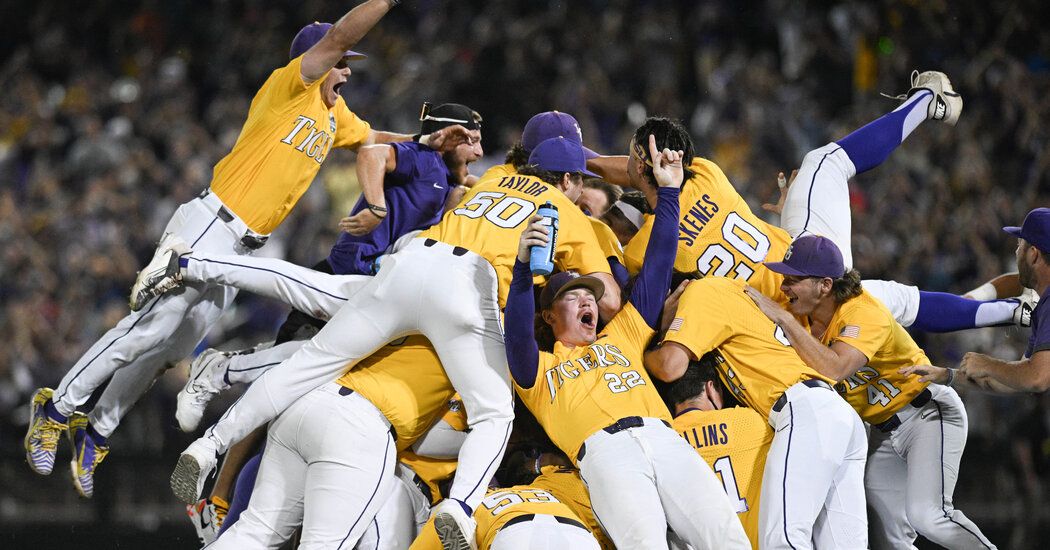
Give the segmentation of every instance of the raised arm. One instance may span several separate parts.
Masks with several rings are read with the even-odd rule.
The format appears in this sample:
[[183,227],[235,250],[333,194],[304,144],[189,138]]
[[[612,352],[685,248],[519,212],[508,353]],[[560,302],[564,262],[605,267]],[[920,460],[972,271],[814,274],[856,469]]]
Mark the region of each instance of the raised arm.
[[336,22],[323,38],[308,50],[303,56],[301,72],[305,82],[309,84],[321,78],[338,63],[345,53],[360,41],[389,10],[393,6],[400,0],[369,0],[352,9]]
[[344,218],[340,223],[340,229],[356,236],[366,235],[380,224],[387,214],[384,190],[385,175],[397,169],[397,154],[393,146],[387,145],[369,145],[359,148],[356,170],[359,183],[366,203],[366,207],[350,217]]
[[654,136],[650,135],[649,140],[650,155],[654,162],[653,172],[658,184],[658,200],[653,229],[650,235],[642,268],[629,300],[654,330],[659,330],[660,312],[669,289],[673,267],[677,250],[677,227],[679,219],[679,192],[684,175],[682,163],[682,152],[666,149],[662,152],[657,150]]
[[532,217],[528,226],[522,234],[516,259],[504,313],[505,339],[506,352],[511,373],[518,385],[524,388],[531,388],[535,383],[539,358],[539,352],[534,333],[535,301],[531,271],[529,265],[530,247],[534,245],[545,245],[549,239],[546,228],[542,224],[542,217],[537,215]]
[[622,155],[617,156],[600,156],[593,158],[587,160],[587,168],[602,177],[606,182],[621,186],[630,188],[631,186],[627,170],[628,168],[628,156]]

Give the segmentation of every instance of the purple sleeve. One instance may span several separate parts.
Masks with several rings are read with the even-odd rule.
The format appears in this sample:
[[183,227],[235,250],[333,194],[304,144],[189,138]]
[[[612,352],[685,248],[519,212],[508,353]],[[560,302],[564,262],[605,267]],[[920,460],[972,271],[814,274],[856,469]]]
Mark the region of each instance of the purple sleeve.
[[[1050,350],[1050,307],[1043,307],[1044,298],[1041,296],[1041,301],[1032,314],[1031,334],[1025,356],[1030,358],[1036,353],[1040,351]],[[1046,299],[1050,299],[1049,295]]]
[[661,310],[669,289],[678,244],[677,227],[679,220],[679,189],[660,187],[658,191],[658,200],[653,228],[649,238],[641,270],[629,300],[651,328],[658,329]]
[[396,158],[394,170],[388,174],[384,181],[385,184],[400,184],[411,180],[416,172],[418,151],[414,142],[398,142],[389,144],[393,149]]
[[606,259],[608,260],[612,276],[622,291],[626,287],[630,277],[626,267],[622,265],[616,257],[611,256]]
[[535,300],[533,289],[533,278],[528,264],[516,260],[513,269],[513,276],[504,312],[505,344],[509,367],[512,375],[518,385],[524,388],[531,388],[535,382],[539,358],[539,354],[534,334]]

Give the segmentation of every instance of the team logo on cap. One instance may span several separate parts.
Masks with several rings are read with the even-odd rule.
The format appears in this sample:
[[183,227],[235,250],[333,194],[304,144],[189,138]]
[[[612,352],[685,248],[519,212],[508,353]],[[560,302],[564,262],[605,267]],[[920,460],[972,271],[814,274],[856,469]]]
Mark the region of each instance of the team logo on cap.
[[793,253],[793,244],[792,243],[787,249],[785,253],[783,261],[784,260],[785,261],[789,260]]

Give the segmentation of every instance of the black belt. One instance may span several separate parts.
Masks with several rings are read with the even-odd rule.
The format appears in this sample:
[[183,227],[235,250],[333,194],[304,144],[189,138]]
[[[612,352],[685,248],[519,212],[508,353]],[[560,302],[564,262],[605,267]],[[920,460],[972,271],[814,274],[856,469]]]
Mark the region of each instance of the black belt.
[[[355,393],[353,389],[348,387],[340,386],[337,393],[341,396],[347,396]],[[389,432],[396,443],[397,440],[397,436],[395,428],[391,425]]]
[[[601,429],[610,434],[615,434],[630,428],[635,428],[644,426],[644,419],[639,416],[631,416],[622,418]],[[582,460],[586,451],[584,442],[581,446],[577,456],[577,461]],[[660,420],[663,424],[670,428],[672,425],[665,420]]]
[[[812,388],[825,388],[823,389],[833,390],[832,386],[826,382],[816,379],[808,379],[801,382],[806,386]],[[786,391],[775,402],[772,409],[773,412],[780,412],[787,403]]]
[[[518,523],[531,521],[535,519],[536,514],[530,513],[517,516],[506,522],[500,529],[504,529]],[[559,523],[578,527],[587,531],[591,532],[585,525],[578,521],[573,519],[559,516],[551,516]]]
[[[887,420],[881,423],[872,426],[884,433],[890,433],[902,424],[902,422],[896,413]],[[928,388],[923,389],[909,404],[913,407],[920,408],[926,405],[932,398],[932,394]]]
[[428,503],[433,503],[433,496],[430,487],[418,474],[414,474],[413,482],[420,491],[426,498]]
[[[256,250],[265,245],[268,239],[268,235],[260,235],[252,233],[247,233],[240,239],[240,243],[247,248],[251,250]],[[220,206],[216,214],[219,219],[225,223],[231,223],[234,219],[234,215],[224,206]],[[204,190],[199,196],[201,199],[211,193],[210,188]]]
[[[466,254],[468,250],[462,247],[454,246],[452,251],[453,255],[458,256],[462,256]],[[428,238],[424,240],[424,246],[428,247],[432,247],[439,242],[434,239]]]

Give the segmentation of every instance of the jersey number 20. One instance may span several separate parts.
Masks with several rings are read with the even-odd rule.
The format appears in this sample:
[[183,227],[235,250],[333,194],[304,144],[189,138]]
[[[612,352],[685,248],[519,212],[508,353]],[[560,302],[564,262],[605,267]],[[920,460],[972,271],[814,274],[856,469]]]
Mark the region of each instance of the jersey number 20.
[[[729,212],[721,228],[723,242],[710,244],[699,257],[697,261],[697,270],[705,276],[728,277],[731,269],[735,278],[747,281],[754,273],[754,268],[743,261],[737,263],[735,254],[722,243],[729,245],[753,265],[764,261],[770,249],[770,241],[767,236],[735,212]],[[738,234],[737,229],[751,238],[753,244]]]

